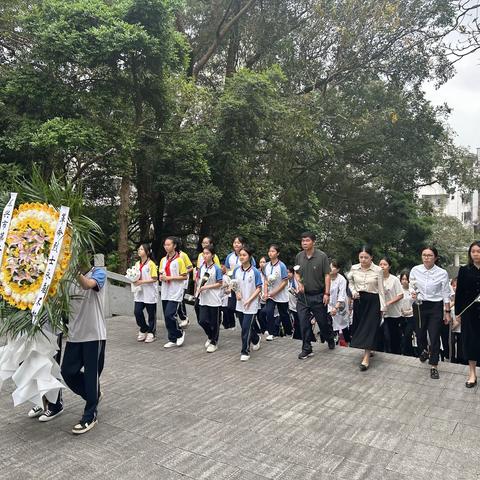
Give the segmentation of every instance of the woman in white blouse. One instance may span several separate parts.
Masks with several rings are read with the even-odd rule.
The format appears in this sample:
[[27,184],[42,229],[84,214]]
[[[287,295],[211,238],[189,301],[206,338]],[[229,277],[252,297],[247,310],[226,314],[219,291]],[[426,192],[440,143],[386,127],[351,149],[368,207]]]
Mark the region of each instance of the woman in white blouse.
[[400,275],[400,281],[402,286],[403,298],[400,303],[401,310],[404,321],[404,327],[402,349],[402,354],[408,356],[415,356],[416,347],[413,346],[416,327],[416,322],[413,313],[413,300],[409,283],[409,271],[403,271]]
[[385,351],[389,353],[397,354],[401,354],[402,331],[403,331],[401,306],[400,302],[403,298],[403,290],[399,279],[390,273],[391,266],[391,262],[390,258],[385,256],[380,260],[379,265],[382,269],[383,273],[386,307],[384,318],[384,328],[386,340]]
[[376,343],[378,329],[380,325],[382,317],[382,312],[386,310],[382,269],[373,263],[373,254],[371,248],[364,245],[359,253],[358,257],[360,263],[353,265],[348,276],[350,281],[350,287],[354,301],[354,330],[351,342],[351,347],[364,349],[364,355],[359,366],[361,371],[365,371],[369,368],[370,354],[375,347]]
[[[451,322],[450,309],[450,288],[448,274],[445,270],[437,266],[438,252],[435,247],[427,247],[422,250],[422,264],[413,267],[410,273],[410,285],[414,291],[411,296],[417,301],[413,308],[417,319],[417,337],[420,354],[419,358],[422,363],[428,359],[431,367],[430,374],[432,379],[439,379],[438,367],[440,344],[440,334],[443,321],[447,324]],[[430,341],[430,353],[428,349],[427,333]]]

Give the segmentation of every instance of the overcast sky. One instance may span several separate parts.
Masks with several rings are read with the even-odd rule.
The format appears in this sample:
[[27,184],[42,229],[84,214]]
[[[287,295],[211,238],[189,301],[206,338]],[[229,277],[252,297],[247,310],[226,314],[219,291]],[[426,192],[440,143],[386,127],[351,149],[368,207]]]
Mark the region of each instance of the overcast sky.
[[436,91],[433,84],[426,84],[424,89],[427,97],[433,104],[438,105],[445,103],[453,110],[448,121],[450,125],[456,133],[455,143],[461,146],[468,147],[471,152],[475,153],[480,146],[480,51],[461,59],[456,65],[456,75],[449,81]]

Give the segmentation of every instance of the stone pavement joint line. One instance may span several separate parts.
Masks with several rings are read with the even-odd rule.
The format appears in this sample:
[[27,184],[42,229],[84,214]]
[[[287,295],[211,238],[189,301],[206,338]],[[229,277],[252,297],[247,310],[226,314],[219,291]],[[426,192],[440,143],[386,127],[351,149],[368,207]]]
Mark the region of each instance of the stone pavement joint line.
[[314,344],[315,356],[305,361],[297,360],[301,342],[286,338],[262,343],[261,350],[252,353],[250,361],[240,362],[240,331],[221,331],[218,351],[205,353],[203,332],[192,319],[183,347],[165,350],[166,335],[163,322],[159,321],[157,341],[151,344],[137,343],[134,318],[116,317],[109,320],[105,370],[102,377],[103,400],[99,410],[99,425],[90,432],[77,438],[69,432],[81,415],[83,402],[69,391],[65,392],[65,413],[52,422],[42,423],[26,417],[29,405],[13,409],[11,395],[13,385],[7,381],[0,396],[0,479],[153,479],[170,480],[185,479],[240,480],[290,479],[403,480],[480,479],[480,396],[476,388],[468,391],[464,386],[467,367],[446,363],[439,364],[440,380],[430,380],[428,367],[416,359],[377,353],[368,372],[360,372],[358,367],[362,354],[359,350],[342,348],[330,352],[325,344]]

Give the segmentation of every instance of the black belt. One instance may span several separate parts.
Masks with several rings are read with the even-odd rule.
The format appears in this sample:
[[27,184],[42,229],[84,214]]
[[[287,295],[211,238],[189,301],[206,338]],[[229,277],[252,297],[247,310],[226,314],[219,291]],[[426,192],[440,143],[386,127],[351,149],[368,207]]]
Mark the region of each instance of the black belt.
[[316,295],[323,294],[324,291],[322,290],[318,290],[314,291],[305,291],[305,294],[308,295]]

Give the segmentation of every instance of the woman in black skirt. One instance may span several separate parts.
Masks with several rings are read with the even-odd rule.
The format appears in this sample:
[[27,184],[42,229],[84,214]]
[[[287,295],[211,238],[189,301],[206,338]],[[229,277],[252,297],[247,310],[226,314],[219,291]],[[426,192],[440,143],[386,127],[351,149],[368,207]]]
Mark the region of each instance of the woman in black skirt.
[[480,287],[480,241],[474,241],[469,249],[468,256],[468,264],[460,268],[457,281],[457,287],[455,297],[455,304],[456,320],[461,322],[462,335],[463,339],[464,354],[469,363],[469,375],[466,384],[466,388],[474,388],[477,384],[476,367],[478,361],[480,361],[480,300]]
[[373,254],[371,249],[367,246],[363,246],[359,253],[358,257],[360,263],[353,265],[348,276],[350,283],[350,287],[354,300],[354,331],[351,342],[351,347],[364,349],[364,355],[359,367],[361,371],[366,371],[369,367],[370,355],[376,344],[377,334],[382,318],[382,312],[386,310],[382,269],[373,263]]

